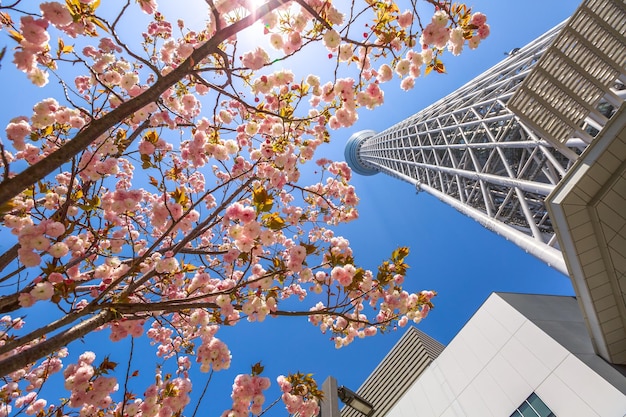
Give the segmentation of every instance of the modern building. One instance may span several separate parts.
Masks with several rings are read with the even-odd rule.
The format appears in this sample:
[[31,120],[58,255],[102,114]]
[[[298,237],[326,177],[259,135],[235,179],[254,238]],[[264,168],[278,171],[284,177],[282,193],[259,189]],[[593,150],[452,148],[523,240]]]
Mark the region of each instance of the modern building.
[[503,61],[441,100],[382,132],[364,131],[355,133],[346,144],[345,158],[353,170],[363,176],[381,172],[414,184],[417,190],[429,193],[480,223],[571,278],[596,353],[610,363],[626,364],[626,117],[626,5],[625,0],[585,0],[571,18],[524,47],[511,51]]
[[[330,375],[321,386],[325,396],[321,404],[321,410],[320,417],[363,417],[363,414],[371,416],[374,411],[377,416],[384,416],[411,386],[424,371],[428,368],[444,349],[443,345],[425,333],[414,327],[409,327],[402,337],[380,363],[365,382],[361,386],[357,394],[344,387],[338,387],[336,379]],[[340,400],[347,405],[340,413]],[[353,401],[356,397],[359,401]]]
[[[358,390],[358,394],[373,404],[377,415],[384,416],[392,407],[411,387],[422,373],[434,362],[444,349],[443,345],[420,330],[414,327],[409,327],[402,337],[384,358]],[[355,408],[346,408],[342,413],[342,417],[362,417]]]
[[[424,348],[415,340],[425,335],[410,327],[397,344],[384,358],[357,392],[374,407],[368,417],[537,417],[622,417],[626,415],[626,366],[609,364],[595,353],[575,297],[501,293],[493,293],[445,348],[425,368],[416,361],[404,362],[408,356],[423,357]],[[345,407],[341,411],[341,417],[364,417],[355,408]],[[423,345],[433,345],[431,337],[425,336]]]

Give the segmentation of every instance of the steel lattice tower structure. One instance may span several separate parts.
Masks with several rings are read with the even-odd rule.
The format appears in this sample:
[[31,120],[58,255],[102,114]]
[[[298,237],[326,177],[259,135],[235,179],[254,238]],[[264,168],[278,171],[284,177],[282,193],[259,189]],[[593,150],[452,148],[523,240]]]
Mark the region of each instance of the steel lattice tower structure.
[[[418,191],[427,192],[472,218],[566,275],[568,272],[545,201],[568,170],[620,106],[624,98],[626,46],[624,42],[626,22],[624,1],[589,0],[584,3],[569,21],[559,25],[524,47],[514,50],[501,62],[443,99],[380,133],[368,130],[355,133],[346,144],[345,159],[354,171],[362,175],[372,175],[381,172],[414,184]],[[524,110],[535,112],[528,118]]]

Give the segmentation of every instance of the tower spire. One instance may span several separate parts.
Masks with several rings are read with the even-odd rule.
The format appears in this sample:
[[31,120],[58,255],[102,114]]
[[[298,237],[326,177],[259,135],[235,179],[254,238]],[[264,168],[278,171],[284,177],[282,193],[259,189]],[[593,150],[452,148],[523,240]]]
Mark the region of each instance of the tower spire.
[[[345,151],[346,160],[353,170],[363,176],[382,172],[414,184],[418,190],[427,192],[472,218],[566,275],[568,271],[560,249],[554,226],[544,201],[624,99],[624,92],[611,87],[626,80],[624,67],[608,78],[604,72],[600,81],[592,80],[596,102],[579,106],[588,110],[586,114],[577,111],[578,119],[569,131],[559,129],[568,136],[556,138],[547,134],[549,127],[537,128],[548,111],[539,111],[536,103],[555,107],[562,101],[563,88],[560,83],[546,94],[550,74],[544,69],[553,67],[557,56],[568,62],[580,58],[581,62],[571,64],[579,74],[588,68],[590,78],[595,76],[594,69],[604,62],[603,51],[581,54],[581,48],[595,48],[587,39],[573,39],[577,32],[568,27],[581,24],[577,20],[592,21],[601,29],[603,16],[595,16],[596,11],[614,21],[614,9],[607,8],[616,2],[586,1],[570,21],[562,23],[533,41],[443,99],[378,134],[369,130],[357,132],[348,141]],[[624,42],[623,34],[613,41],[617,33],[611,22],[606,22],[607,31],[597,30],[598,45]],[[535,72],[541,70],[543,78],[530,94],[523,87],[529,79],[536,81]],[[552,54],[545,65],[538,64],[545,54]],[[523,114],[526,107],[533,110],[530,120]],[[564,82],[574,88],[581,82]],[[575,93],[589,96],[587,87],[584,91]],[[514,101],[516,106],[514,111],[507,105]],[[592,63],[594,53],[598,64]]]

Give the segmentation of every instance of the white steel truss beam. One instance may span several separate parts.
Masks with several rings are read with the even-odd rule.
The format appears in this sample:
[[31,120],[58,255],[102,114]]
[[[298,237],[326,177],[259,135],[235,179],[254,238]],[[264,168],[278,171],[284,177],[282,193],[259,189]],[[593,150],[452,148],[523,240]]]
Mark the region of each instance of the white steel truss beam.
[[[568,44],[569,28],[563,23],[526,46],[515,51],[494,67],[434,104],[378,134],[371,131],[358,132],[350,140],[346,148],[346,158],[356,171],[368,175],[381,172],[400,178],[433,195],[550,264],[560,271],[566,273],[552,222],[545,206],[545,198],[551,193],[573,163],[607,122],[611,115],[626,97],[626,89],[616,85],[623,76],[624,68],[612,61],[596,71],[592,49],[596,42],[604,51],[615,45],[615,41],[598,38],[594,40],[581,39],[576,35],[575,45]],[[552,107],[561,100],[574,103],[578,99],[568,96],[593,86],[594,100],[582,100],[578,105],[583,113],[576,113],[576,119],[561,120],[559,129],[566,128],[570,135],[557,140],[544,134],[547,130],[531,130],[539,123],[517,115],[509,106],[529,79],[533,78],[541,62],[541,78],[534,90],[527,92],[538,105]],[[611,33],[621,37],[623,31],[612,28],[602,32],[589,9],[574,15],[593,25],[593,35]],[[569,68],[586,68],[594,74],[589,80],[563,79],[562,74]],[[550,83],[567,86],[568,90],[554,89],[547,93],[541,88]],[[541,58],[547,51],[556,57],[553,62]],[[541,113],[535,111],[534,115],[541,118]]]

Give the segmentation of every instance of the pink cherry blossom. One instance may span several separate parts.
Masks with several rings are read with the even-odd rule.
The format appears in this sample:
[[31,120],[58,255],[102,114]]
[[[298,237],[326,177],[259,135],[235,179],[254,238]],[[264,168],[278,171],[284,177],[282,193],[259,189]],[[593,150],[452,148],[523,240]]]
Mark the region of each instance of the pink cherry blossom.
[[328,49],[332,51],[336,50],[339,46],[341,42],[341,36],[337,31],[333,29],[334,30],[329,30],[324,34],[323,39],[325,45]]
[[30,293],[36,300],[46,300],[51,298],[54,293],[54,289],[51,283],[47,282],[38,282]]
[[478,35],[481,40],[486,38],[489,36],[490,32],[490,27],[488,24],[484,24],[478,28]]
[[61,258],[68,254],[69,250],[68,245],[63,242],[57,242],[52,245],[48,250],[49,253],[55,258]]
[[40,4],[40,9],[45,20],[49,22],[53,25],[57,27],[67,26],[73,22],[73,19],[67,7],[57,2],[46,2]]
[[149,14],[153,14],[156,12],[157,8],[157,2],[154,0],[138,0],[138,2],[143,12]]
[[380,82],[386,82],[390,81],[393,77],[393,72],[391,68],[388,64],[384,64],[379,68],[378,73],[377,80]]
[[415,84],[415,79],[412,77],[407,77],[401,81],[401,88],[406,91],[407,91],[413,88]]
[[414,17],[412,12],[408,10],[407,10],[398,17],[398,23],[402,28],[406,28],[410,26],[412,24],[413,20]]
[[28,77],[35,86],[41,87],[45,86],[48,82],[48,79],[49,75],[47,71],[44,71],[38,68],[34,68],[29,72]]
[[266,51],[259,47],[257,47],[254,51],[248,52],[243,55],[241,59],[243,65],[248,68],[252,70],[257,70],[261,68],[269,62],[269,56]]
[[25,40],[34,46],[40,46],[45,44],[49,41],[50,37],[46,30],[47,28],[47,22],[41,19],[36,19],[31,16],[25,16],[20,19],[20,25],[21,33],[24,37]]
[[21,119],[23,120],[17,120],[8,124],[6,130],[7,138],[12,141],[17,150],[24,150],[24,141],[25,137],[29,135],[32,131],[30,125],[27,120]]
[[410,67],[410,61],[407,59],[401,59],[403,60],[399,60],[395,67],[395,70],[397,74],[401,77],[402,77],[409,73]]
[[[12,251],[3,254],[8,315],[30,318],[39,306],[46,312],[33,321],[1,316],[0,327],[7,371],[0,417],[16,409],[29,414],[164,416],[187,414],[198,389],[197,372],[217,372],[231,368],[233,359],[227,344],[215,336],[222,327],[279,319],[290,310],[307,317],[337,348],[376,334],[378,328],[393,328],[422,320],[430,310],[434,292],[410,293],[404,290],[406,252],[402,249],[381,265],[378,273],[357,267],[349,240],[337,235],[334,226],[357,219],[359,197],[347,163],[318,158],[319,150],[335,137],[330,130],[349,127],[384,102],[387,82],[406,90],[414,88],[423,68],[479,44],[489,31],[484,15],[473,13],[470,24],[455,11],[435,10],[432,20],[392,8],[382,30],[375,10],[365,3],[311,0],[301,4],[256,3],[251,0],[218,0],[200,3],[204,22],[159,13],[155,0],[137,0],[138,7],[118,7],[93,0],[20,2],[20,11],[9,5],[2,12],[14,32],[13,62],[23,80],[42,88],[30,114],[12,118],[5,128],[4,175],[23,178],[25,167],[40,163],[53,168],[46,174],[27,178],[28,187],[10,198],[2,217]],[[255,367],[235,377],[227,417],[261,414],[270,380]],[[312,417],[320,411],[313,384],[294,374],[277,378],[286,411]],[[100,340],[94,333],[109,337],[110,358],[86,350]],[[68,336],[67,348],[46,351],[47,342]],[[45,351],[30,363],[18,363],[24,351]],[[64,328],[47,332],[46,325],[62,318]],[[64,384],[55,388],[53,374],[62,372]],[[319,71],[321,61],[331,64],[331,71]],[[148,15],[136,20],[138,8]],[[251,343],[241,332],[241,343]]]
[[26,50],[17,50],[14,54],[13,62],[19,70],[23,71],[28,73],[34,70],[36,66],[37,57],[32,51]]
[[479,27],[485,25],[487,20],[487,16],[480,12],[475,12],[477,13],[472,14],[471,20],[471,24]]

